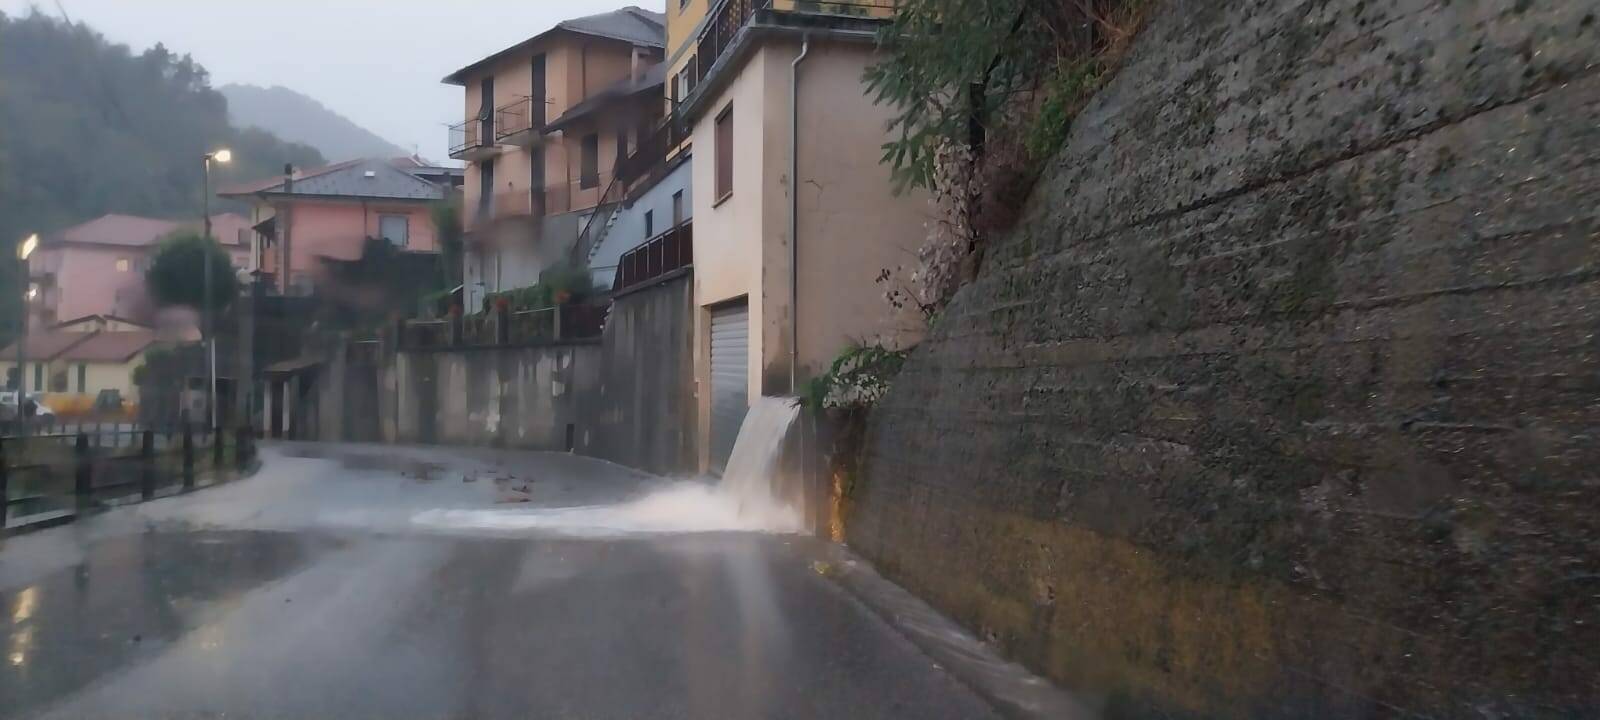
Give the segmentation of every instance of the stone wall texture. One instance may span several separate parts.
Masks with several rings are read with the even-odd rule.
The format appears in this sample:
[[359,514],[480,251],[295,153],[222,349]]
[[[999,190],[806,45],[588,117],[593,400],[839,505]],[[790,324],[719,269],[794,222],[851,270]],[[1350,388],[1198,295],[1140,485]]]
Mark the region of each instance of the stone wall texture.
[[1597,0],[1165,0],[1117,76],[1082,113],[1015,230],[994,241],[978,279],[960,292],[872,418],[846,524],[849,543],[886,572],[1035,669],[1102,703],[1109,717],[1591,717],[1600,715],[1600,46]]

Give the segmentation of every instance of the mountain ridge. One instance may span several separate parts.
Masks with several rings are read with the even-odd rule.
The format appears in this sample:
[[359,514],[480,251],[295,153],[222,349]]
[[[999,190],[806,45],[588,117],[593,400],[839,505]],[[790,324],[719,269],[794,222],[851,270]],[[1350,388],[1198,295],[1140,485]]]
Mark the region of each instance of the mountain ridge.
[[242,83],[232,83],[216,88],[227,98],[229,119],[235,126],[260,128],[286,140],[315,147],[330,163],[364,157],[396,157],[410,155],[408,151],[341,115],[314,98],[291,88],[280,85],[266,87]]

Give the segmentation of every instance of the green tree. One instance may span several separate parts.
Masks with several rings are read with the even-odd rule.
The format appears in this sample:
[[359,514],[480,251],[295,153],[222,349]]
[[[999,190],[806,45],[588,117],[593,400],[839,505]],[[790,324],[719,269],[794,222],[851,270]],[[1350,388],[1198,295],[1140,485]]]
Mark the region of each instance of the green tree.
[[430,216],[440,250],[439,258],[442,284],[442,289],[448,291],[463,283],[463,254],[464,232],[462,220],[462,194],[458,191],[451,191],[446,198],[433,204],[430,209]]
[[880,32],[880,43],[887,51],[882,61],[868,67],[863,78],[878,103],[891,104],[898,112],[889,124],[893,138],[883,146],[883,161],[891,166],[898,189],[932,186],[936,153],[945,142],[971,146],[981,145],[991,120],[1010,97],[1035,85],[1048,67],[1043,61],[1053,44],[1049,29],[1038,16],[1049,3],[1032,0],[906,0],[898,6],[895,19]]
[[199,309],[204,298],[204,275],[207,260],[211,263],[212,282],[211,309],[219,313],[228,307],[237,296],[240,287],[227,253],[213,240],[193,232],[182,232],[166,239],[158,249],[145,278],[150,295],[161,305],[181,305]]
[[[891,104],[897,112],[889,127],[894,137],[883,146],[883,161],[891,166],[899,189],[934,185],[936,153],[948,146],[963,147],[974,165],[981,162],[989,136],[1009,121],[1021,124],[1002,131],[1024,134],[1035,163],[1054,152],[1077,105],[1093,91],[1142,24],[1146,0],[901,0],[894,20],[879,33],[884,59],[865,70],[864,79],[877,102]],[[1047,105],[1041,115],[1027,98],[1043,100]]]

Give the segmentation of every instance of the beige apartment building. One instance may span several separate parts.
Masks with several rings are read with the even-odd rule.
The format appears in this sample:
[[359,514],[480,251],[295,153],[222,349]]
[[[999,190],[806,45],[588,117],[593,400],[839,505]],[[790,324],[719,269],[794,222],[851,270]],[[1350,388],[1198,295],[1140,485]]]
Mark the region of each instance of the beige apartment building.
[[606,213],[625,194],[627,181],[616,176],[618,167],[660,123],[665,107],[662,97],[665,24],[661,14],[629,6],[616,11],[564,21],[546,31],[451,73],[442,81],[464,87],[464,121],[451,128],[450,156],[467,162],[464,194],[467,241],[465,256],[466,311],[477,311],[485,294],[533,285],[546,268],[568,261],[581,263],[580,234],[599,232],[609,217]]
[[920,334],[921,322],[891,308],[875,278],[882,270],[906,264],[922,244],[931,210],[925,193],[894,194],[888,168],[878,162],[892,109],[874,104],[860,78],[874,58],[876,31],[892,12],[892,0],[837,3],[798,2],[791,0],[668,0],[669,93],[692,132],[698,364],[702,468],[721,471],[752,397],[792,394],[854,341],[904,344]]

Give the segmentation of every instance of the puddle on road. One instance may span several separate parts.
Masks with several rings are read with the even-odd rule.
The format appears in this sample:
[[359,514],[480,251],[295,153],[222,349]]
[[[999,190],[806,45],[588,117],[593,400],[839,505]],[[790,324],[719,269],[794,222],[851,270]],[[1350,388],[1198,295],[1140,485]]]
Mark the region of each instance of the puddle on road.
[[312,554],[337,546],[335,541],[291,536],[278,533],[233,531],[184,533],[152,532],[106,539],[90,545],[79,564],[47,575],[28,585],[0,593],[0,606],[10,615],[10,628],[0,640],[0,714],[22,714],[65,696],[124,665],[154,655],[203,622],[206,613],[302,566]]
[[614,504],[559,508],[475,509],[431,510],[416,514],[411,521],[418,527],[448,530],[535,531],[582,537],[605,537],[621,535],[744,531],[780,533],[802,532],[804,528],[799,509],[779,499],[774,485],[782,442],[798,416],[798,407],[791,398],[763,397],[750,408],[738,436],[724,476],[718,484],[690,481],[676,482],[638,498]]
[[787,508],[770,505],[744,505],[724,488],[697,481],[681,481],[636,499],[616,504],[549,508],[427,510],[414,516],[412,522],[419,527],[449,530],[540,531],[579,537],[610,537],[619,535],[743,531],[786,533],[801,531],[798,514]]

